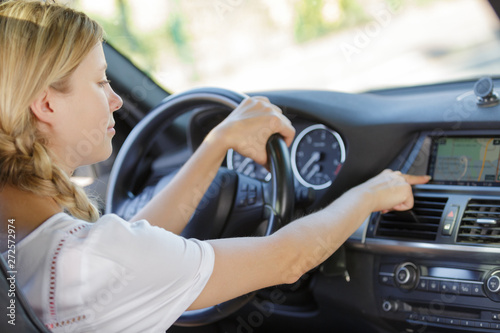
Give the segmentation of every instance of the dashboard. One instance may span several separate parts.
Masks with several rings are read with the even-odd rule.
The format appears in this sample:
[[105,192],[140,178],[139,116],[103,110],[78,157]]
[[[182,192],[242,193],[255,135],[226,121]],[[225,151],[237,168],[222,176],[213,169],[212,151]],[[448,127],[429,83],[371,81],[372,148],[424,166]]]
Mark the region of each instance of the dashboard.
[[[347,190],[388,168],[411,174],[429,174],[433,179],[427,184],[414,186],[415,205],[412,210],[404,212],[373,213],[336,253],[316,269],[308,273],[295,284],[259,291],[255,302],[251,302],[225,322],[254,315],[277,289],[284,302],[272,303],[273,313],[254,331],[259,332],[302,332],[306,331],[329,332],[334,328],[343,332],[500,332],[500,105],[494,102],[482,103],[474,93],[474,81],[461,82],[354,94],[326,91],[268,91],[254,93],[265,96],[281,108],[296,129],[296,136],[290,148],[295,186],[295,217],[317,210],[334,200]],[[177,125],[187,133],[185,145],[165,143],[168,147],[177,147],[154,158],[151,174],[137,194],[126,203],[120,215],[127,217],[147,202],[156,191],[168,182],[170,170],[184,162],[200,144],[206,134],[226,116],[229,110],[204,104],[193,109]],[[228,152],[223,166],[260,181],[270,181],[267,169],[232,151]]]
[[[500,107],[495,103],[484,106],[473,92],[475,81],[465,83],[414,88],[353,96],[318,92],[300,95],[276,96],[273,101],[293,99],[293,105],[307,105],[323,126],[335,131],[345,145],[345,158],[341,158],[342,166],[329,187],[322,192],[316,192],[321,206],[338,196],[347,188],[386,168],[398,169],[405,173],[432,175],[429,184],[414,186],[415,207],[409,212],[374,213],[346,243],[342,252],[326,261],[313,275],[311,289],[318,311],[318,319],[330,316],[343,323],[345,332],[500,332]],[[357,319],[370,323],[365,326],[354,323]],[[297,140],[302,132],[298,130]]]

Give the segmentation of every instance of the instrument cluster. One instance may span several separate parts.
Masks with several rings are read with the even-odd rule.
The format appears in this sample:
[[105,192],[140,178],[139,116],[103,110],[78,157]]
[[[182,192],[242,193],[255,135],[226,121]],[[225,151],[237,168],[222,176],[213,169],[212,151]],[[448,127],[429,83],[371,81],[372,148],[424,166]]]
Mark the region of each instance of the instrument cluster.
[[[321,190],[329,188],[340,171],[346,159],[346,147],[339,133],[328,127],[322,124],[301,124],[295,125],[297,133],[290,148],[292,169],[297,183],[306,188],[311,188],[314,190]],[[266,168],[258,164],[251,159],[243,156],[233,150],[229,150],[227,154],[227,164],[228,168],[256,179],[263,181],[269,181],[272,177]]]

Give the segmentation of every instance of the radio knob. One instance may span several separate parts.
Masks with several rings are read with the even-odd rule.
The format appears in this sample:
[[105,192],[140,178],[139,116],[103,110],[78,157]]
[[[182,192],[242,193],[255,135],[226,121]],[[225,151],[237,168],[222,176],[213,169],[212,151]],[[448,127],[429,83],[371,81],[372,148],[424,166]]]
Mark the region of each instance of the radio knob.
[[399,306],[398,302],[394,301],[385,300],[382,304],[382,308],[384,312],[388,312],[392,311],[393,312],[398,311],[399,307]]
[[408,262],[400,265],[396,268],[395,275],[395,281],[397,285],[401,288],[406,289],[411,289],[415,287],[417,283],[418,277],[418,269],[415,264]]
[[490,276],[487,281],[486,286],[489,291],[493,293],[498,293],[496,292],[500,291],[500,272],[497,271]]

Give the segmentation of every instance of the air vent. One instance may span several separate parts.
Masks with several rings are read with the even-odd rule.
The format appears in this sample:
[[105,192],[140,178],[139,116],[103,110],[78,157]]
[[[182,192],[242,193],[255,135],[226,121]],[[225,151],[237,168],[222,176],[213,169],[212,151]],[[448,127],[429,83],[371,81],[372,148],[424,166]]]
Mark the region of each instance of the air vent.
[[471,199],[467,206],[458,231],[457,242],[464,243],[478,244],[495,245],[500,245],[500,200]]
[[378,237],[402,239],[415,240],[422,240],[431,241],[435,240],[439,227],[444,208],[448,199],[441,197],[430,197],[416,196],[413,209],[409,211],[399,212],[394,211],[381,215],[376,233]]

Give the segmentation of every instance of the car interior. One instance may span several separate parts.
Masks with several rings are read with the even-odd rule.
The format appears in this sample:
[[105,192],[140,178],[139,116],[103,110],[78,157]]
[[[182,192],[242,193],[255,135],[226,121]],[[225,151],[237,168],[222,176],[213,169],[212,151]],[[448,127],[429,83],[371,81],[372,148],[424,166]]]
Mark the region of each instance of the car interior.
[[[399,170],[403,173],[432,176],[430,183],[413,186],[415,208],[403,212],[373,213],[353,235],[326,261],[293,284],[271,287],[204,310],[186,312],[168,332],[344,332],[382,333],[500,332],[500,78],[490,76],[440,83],[373,90],[355,93],[330,90],[292,89],[241,92],[215,87],[201,87],[171,94],[108,42],[104,48],[113,89],[124,99],[123,109],[115,115],[117,133],[113,141],[114,151],[109,160],[77,170],[75,177],[94,180],[85,190],[98,196],[101,213],[113,213],[129,219],[167,184],[214,127],[247,96],[264,96],[281,108],[296,129],[296,137],[289,148],[277,141],[268,145],[272,163],[268,169],[231,150],[183,235],[203,239],[267,234],[303,215],[319,210],[348,190],[386,169]],[[47,332],[23,297],[19,288],[15,288],[17,306],[15,328],[0,320],[0,330],[4,332]],[[9,306],[10,272],[6,262],[2,259],[1,304],[4,309]],[[327,240],[318,238],[318,250],[324,247]],[[492,1],[492,9],[499,10],[498,5]]]

